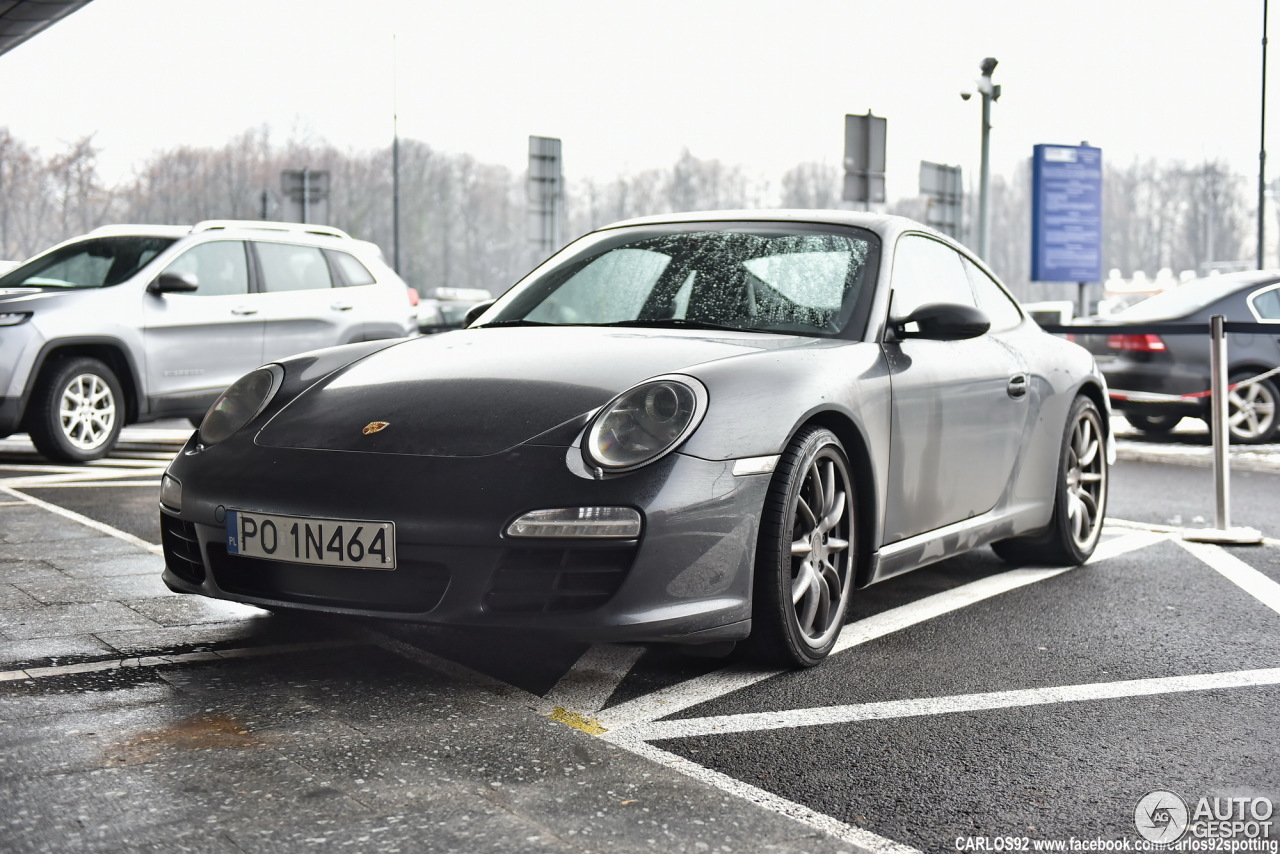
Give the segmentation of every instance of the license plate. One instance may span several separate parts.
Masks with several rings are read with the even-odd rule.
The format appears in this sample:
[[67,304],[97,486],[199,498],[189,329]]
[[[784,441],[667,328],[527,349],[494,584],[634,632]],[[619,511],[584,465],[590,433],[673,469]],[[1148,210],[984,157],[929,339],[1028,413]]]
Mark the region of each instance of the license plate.
[[383,570],[392,570],[396,567],[394,522],[386,522],[287,516],[228,510],[226,516],[226,540],[228,554],[272,560],[325,566]]

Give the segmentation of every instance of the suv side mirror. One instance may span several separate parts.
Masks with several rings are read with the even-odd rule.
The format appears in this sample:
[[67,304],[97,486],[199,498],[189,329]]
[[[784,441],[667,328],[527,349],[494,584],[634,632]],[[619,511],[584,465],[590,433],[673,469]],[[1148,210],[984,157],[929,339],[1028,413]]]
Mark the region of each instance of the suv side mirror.
[[159,294],[166,293],[190,293],[198,290],[198,279],[194,274],[185,272],[163,272],[155,279],[148,288],[150,292]]
[[464,316],[462,327],[464,328],[468,327],[482,314],[486,311],[494,304],[495,300],[488,300],[475,304],[468,310]]
[[932,303],[920,307],[905,318],[890,319],[890,327],[893,341],[914,338],[946,341],[971,339],[986,333],[990,328],[990,319],[980,310],[968,305],[945,303]]

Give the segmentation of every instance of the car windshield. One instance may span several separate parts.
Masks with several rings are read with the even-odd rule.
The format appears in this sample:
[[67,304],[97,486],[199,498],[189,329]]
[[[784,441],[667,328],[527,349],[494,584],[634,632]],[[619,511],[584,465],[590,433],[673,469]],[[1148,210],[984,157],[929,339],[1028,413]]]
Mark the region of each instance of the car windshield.
[[1116,313],[1115,318],[1126,321],[1160,320],[1180,318],[1192,314],[1256,281],[1258,277],[1254,274],[1244,278],[1233,275],[1218,276],[1194,280],[1149,297]]
[[510,291],[484,316],[481,325],[582,325],[680,327],[765,331],[828,336],[841,334],[870,291],[876,236],[860,229],[783,224],[775,225],[700,223],[691,225],[625,229],[592,234],[558,254]]
[[0,277],[0,288],[29,287],[87,289],[113,286],[131,277],[157,255],[174,242],[174,238],[150,236],[116,236],[91,238],[63,246],[28,262]]

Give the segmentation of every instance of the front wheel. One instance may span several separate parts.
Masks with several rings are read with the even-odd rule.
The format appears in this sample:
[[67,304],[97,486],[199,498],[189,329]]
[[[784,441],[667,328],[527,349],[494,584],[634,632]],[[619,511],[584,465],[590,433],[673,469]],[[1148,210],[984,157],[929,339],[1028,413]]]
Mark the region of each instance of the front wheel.
[[1108,494],[1108,468],[1102,419],[1096,404],[1086,396],[1080,395],[1073,402],[1067,422],[1060,458],[1052,518],[1048,530],[1040,536],[1005,540],[993,544],[993,548],[1000,557],[1010,562],[1065,566],[1082,564],[1091,556],[1101,537]]
[[125,415],[123,392],[115,374],[102,360],[86,357],[64,358],[51,366],[32,399],[28,425],[29,434],[38,451],[51,460],[80,464],[105,457],[114,446],[121,432]]
[[824,660],[836,643],[848,609],[854,577],[855,498],[850,479],[848,458],[838,438],[825,428],[811,427],[799,431],[779,460],[763,509],[755,566],[752,645],[757,655],[771,662],[808,668]]

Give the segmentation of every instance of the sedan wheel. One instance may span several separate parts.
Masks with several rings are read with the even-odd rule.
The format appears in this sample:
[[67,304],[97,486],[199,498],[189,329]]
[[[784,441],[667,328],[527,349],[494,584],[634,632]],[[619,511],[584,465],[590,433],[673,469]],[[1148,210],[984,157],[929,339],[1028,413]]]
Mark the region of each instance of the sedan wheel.
[[810,427],[801,431],[782,455],[765,503],[757,552],[752,642],[759,656],[786,665],[807,667],[819,663],[832,649],[844,624],[853,582],[855,519],[855,505],[847,457],[837,437],[826,429]]
[[1069,566],[1084,563],[1092,554],[1101,536],[1108,494],[1108,467],[1105,448],[1106,436],[1097,406],[1088,397],[1080,396],[1072,404],[1059,463],[1059,475],[1054,498],[1054,508],[1049,529],[1038,537],[1019,538],[993,543],[993,549],[1003,558],[1011,562]]
[[33,400],[29,418],[29,432],[33,442],[43,455],[53,460],[77,463],[102,458],[109,453],[119,436],[123,423],[123,398],[119,382],[109,367],[99,360],[90,358],[71,358],[54,365]]
[[[1274,383],[1267,378],[1233,388],[1228,394],[1228,426],[1232,443],[1259,444],[1274,441],[1280,429],[1280,423],[1277,418],[1277,401],[1280,396]],[[1235,375],[1230,382],[1237,383],[1250,378],[1250,373]]]

